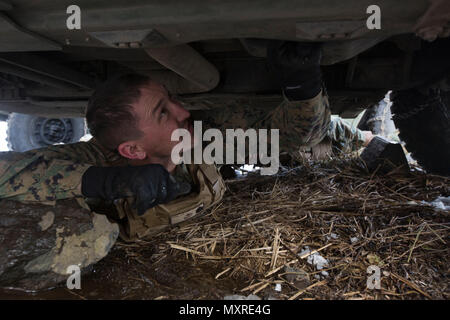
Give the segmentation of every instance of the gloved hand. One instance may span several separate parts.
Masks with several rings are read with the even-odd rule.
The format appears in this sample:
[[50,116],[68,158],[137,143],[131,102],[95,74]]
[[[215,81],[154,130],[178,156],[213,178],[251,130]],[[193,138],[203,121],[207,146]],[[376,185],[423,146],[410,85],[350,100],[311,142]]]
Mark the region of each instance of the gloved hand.
[[156,164],[148,164],[150,165],[119,167],[90,167],[83,175],[81,189],[83,195],[87,197],[100,198],[107,200],[113,200],[121,198],[131,197],[135,197],[135,208],[137,209],[138,215],[142,215],[146,210],[159,204],[168,202],[174,199],[179,195],[190,191],[191,186],[186,182],[179,183],[174,179],[162,165]]
[[267,57],[270,66],[278,77],[283,90],[287,98],[291,100],[303,100],[311,98],[317,95],[321,89],[321,74],[320,70],[321,50],[321,45],[317,43],[304,43],[288,41],[273,40],[269,42],[267,49]]

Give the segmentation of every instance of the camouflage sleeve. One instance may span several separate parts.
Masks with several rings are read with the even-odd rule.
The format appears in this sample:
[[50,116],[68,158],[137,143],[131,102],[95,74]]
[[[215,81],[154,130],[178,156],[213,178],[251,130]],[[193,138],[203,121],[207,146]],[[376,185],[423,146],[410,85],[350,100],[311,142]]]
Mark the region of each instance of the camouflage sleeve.
[[313,146],[319,143],[327,134],[330,122],[331,113],[326,95],[321,92],[316,96],[308,100],[296,101],[289,101],[285,96],[281,104],[275,107],[236,103],[236,104],[208,110],[196,111],[191,112],[194,120],[199,120],[203,122],[203,130],[210,128],[215,128],[220,129],[223,133],[227,129],[234,129],[241,128],[244,130],[251,128],[256,129],[279,129],[279,139],[280,151],[296,151],[301,147]]
[[342,151],[347,152],[355,151],[363,147],[365,141],[365,137],[364,133],[360,130],[351,126],[344,122],[344,120],[339,117],[332,117],[330,123],[328,131],[328,135],[331,139],[333,141],[333,145]]
[[58,146],[58,149],[44,149],[32,150],[24,153],[12,152],[4,152],[0,153],[0,199],[4,199],[28,202],[36,202],[54,204],[56,200],[71,198],[81,197],[81,178],[83,174],[92,164],[77,160],[73,147]]

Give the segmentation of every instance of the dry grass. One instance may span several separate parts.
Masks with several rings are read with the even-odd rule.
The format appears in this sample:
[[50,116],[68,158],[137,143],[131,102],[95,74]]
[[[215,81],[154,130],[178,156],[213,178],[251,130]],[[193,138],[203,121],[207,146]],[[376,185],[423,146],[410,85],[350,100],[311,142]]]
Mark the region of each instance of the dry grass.
[[[440,196],[450,196],[450,179],[426,174],[414,170],[410,173],[392,172],[383,176],[366,173],[358,159],[336,159],[329,163],[306,162],[301,166],[283,172],[277,176],[266,177],[257,175],[241,180],[227,181],[228,190],[222,203],[210,209],[203,215],[188,221],[170,231],[128,247],[137,258],[141,249],[150,243],[158,245],[158,257],[172,256],[188,260],[195,265],[212,270],[219,270],[215,276],[217,283],[232,280],[240,284],[232,293],[245,295],[256,294],[263,298],[298,299],[449,299],[448,272],[449,260],[448,249],[449,223],[448,212],[423,204],[422,200],[429,202]],[[366,289],[368,265],[378,265],[381,270],[381,290]],[[305,245],[319,253],[330,262],[324,269],[318,270],[308,262],[308,256],[314,253],[299,255]],[[281,284],[281,293],[274,290],[275,284]],[[328,271],[328,276],[323,276],[322,271]]]

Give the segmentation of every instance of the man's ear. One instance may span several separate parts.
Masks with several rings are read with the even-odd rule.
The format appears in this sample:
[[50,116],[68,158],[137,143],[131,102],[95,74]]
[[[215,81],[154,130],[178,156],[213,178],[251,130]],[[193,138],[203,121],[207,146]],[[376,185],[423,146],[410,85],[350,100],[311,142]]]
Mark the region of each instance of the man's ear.
[[134,141],[127,141],[120,144],[117,149],[120,154],[121,155],[126,158],[131,159],[142,160],[148,157],[145,151],[139,144]]

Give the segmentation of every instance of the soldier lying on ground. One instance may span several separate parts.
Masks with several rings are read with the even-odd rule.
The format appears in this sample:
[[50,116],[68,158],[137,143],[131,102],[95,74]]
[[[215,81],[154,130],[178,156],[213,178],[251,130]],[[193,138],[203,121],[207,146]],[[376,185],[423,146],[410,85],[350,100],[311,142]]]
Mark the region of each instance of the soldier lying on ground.
[[[277,73],[282,86],[284,100],[276,109],[258,108],[241,105],[226,108],[190,113],[159,84],[144,76],[134,74],[121,76],[110,81],[96,91],[89,101],[86,117],[93,139],[87,142],[54,146],[22,153],[2,153],[0,160],[0,204],[10,200],[15,202],[14,207],[24,215],[23,202],[34,208],[36,204],[50,207],[42,216],[34,216],[35,224],[20,225],[21,217],[0,210],[0,215],[8,215],[9,223],[0,227],[3,235],[0,239],[0,283],[20,282],[28,273],[55,274],[66,277],[66,268],[70,265],[89,266],[104,257],[120,235],[125,241],[141,238],[187,219],[220,201],[225,191],[223,180],[214,165],[175,165],[171,160],[171,150],[178,142],[170,140],[173,130],[180,128],[192,129],[192,119],[205,121],[208,126],[222,129],[229,128],[280,129],[280,151],[294,151],[301,147],[313,147],[327,137],[336,143],[354,150],[369,144],[372,134],[351,128],[339,119],[331,120],[327,97],[322,88],[320,69],[320,48],[315,44],[308,45],[276,41],[268,49],[268,63]],[[91,219],[91,226],[66,223],[69,218],[61,212],[65,209]],[[20,246],[28,246],[29,255],[13,256]],[[14,228],[23,230],[16,240],[7,240]],[[190,193],[181,195],[182,186],[188,184],[191,188]],[[49,238],[45,246],[33,237]],[[74,200],[80,208],[74,211]]]

